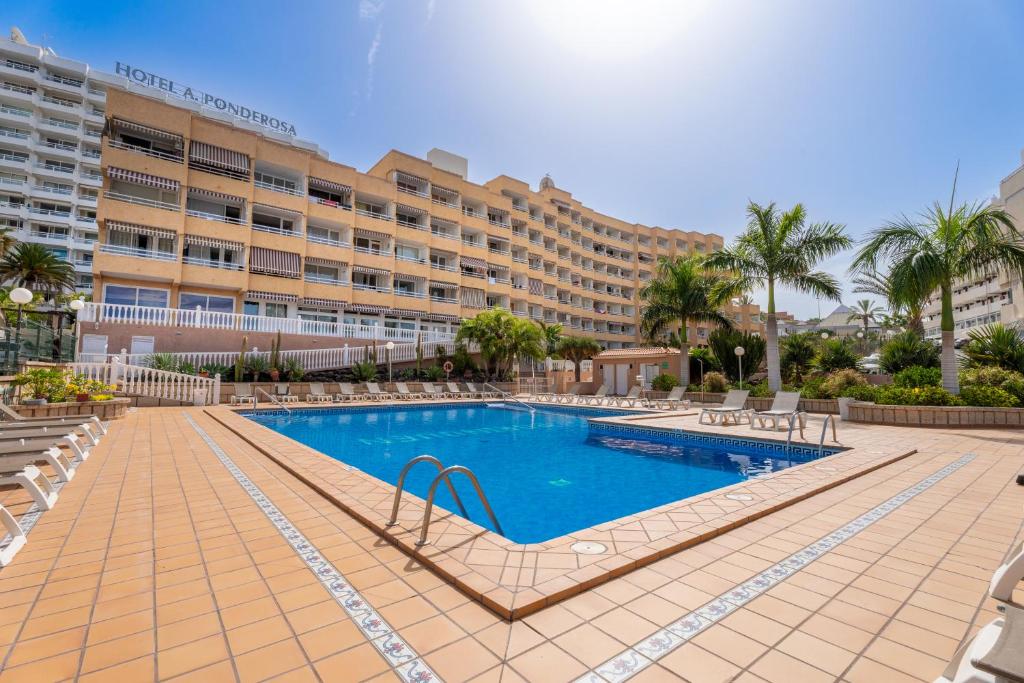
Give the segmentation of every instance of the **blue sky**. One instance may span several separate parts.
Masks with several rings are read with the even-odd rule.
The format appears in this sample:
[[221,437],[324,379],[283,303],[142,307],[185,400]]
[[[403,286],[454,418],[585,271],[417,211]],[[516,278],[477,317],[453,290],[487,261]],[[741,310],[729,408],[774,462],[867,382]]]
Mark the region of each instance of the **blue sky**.
[[[960,161],[960,198],[982,200],[997,192],[999,181],[1018,166],[1024,141],[1024,38],[1024,3],[991,1],[723,2],[556,0],[484,2],[472,0],[367,0],[348,2],[52,2],[37,0],[5,8],[0,17],[61,54],[111,72],[117,59],[294,122],[300,137],[318,142],[337,160],[364,171],[392,147],[419,156],[435,145],[469,157],[471,179],[480,183],[502,173],[536,183],[545,173],[595,210],[650,225],[716,232],[730,238],[743,227],[747,200],[807,205],[811,219],[845,223],[856,237],[901,212],[914,213],[936,199],[948,200],[954,167]],[[785,291],[778,305],[804,316],[816,314],[817,302]],[[848,253],[824,266],[844,280]]]

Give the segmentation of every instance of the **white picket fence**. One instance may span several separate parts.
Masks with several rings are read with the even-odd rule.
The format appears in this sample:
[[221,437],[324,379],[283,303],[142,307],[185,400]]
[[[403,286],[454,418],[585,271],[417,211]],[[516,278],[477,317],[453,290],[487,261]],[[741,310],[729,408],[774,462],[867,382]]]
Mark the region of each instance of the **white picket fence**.
[[115,386],[118,391],[130,396],[139,396],[178,401],[195,405],[218,405],[220,395],[220,376],[208,378],[123,363],[116,359],[111,362],[101,362],[97,363],[81,362],[72,363],[67,366],[74,373]]
[[[305,372],[341,369],[369,360],[367,352],[373,355],[373,344],[366,346],[352,346],[337,348],[294,350],[282,350],[279,354],[281,361],[291,358],[297,359]],[[206,364],[216,364],[233,367],[241,351],[197,351],[162,354],[172,356],[180,362],[188,362],[197,370]],[[118,361],[128,366],[147,367],[153,358],[151,354],[123,354],[111,354],[106,357],[84,354],[81,360],[99,363]],[[455,352],[455,341],[422,342],[424,364],[431,364],[440,346],[448,356]],[[410,362],[416,360],[416,343],[411,343],[395,344],[390,353],[392,363]],[[376,347],[376,357],[378,364],[388,363],[388,352],[385,345],[379,343]],[[270,351],[247,351],[245,356],[248,360],[258,355],[267,362],[269,368]]]
[[455,336],[451,333],[414,330],[334,322],[326,322],[206,311],[201,309],[181,309],[89,302],[78,314],[78,321],[83,322],[134,324],[165,327],[230,330],[246,332],[260,332],[360,339],[383,342],[415,342],[418,335],[425,341],[451,341]]

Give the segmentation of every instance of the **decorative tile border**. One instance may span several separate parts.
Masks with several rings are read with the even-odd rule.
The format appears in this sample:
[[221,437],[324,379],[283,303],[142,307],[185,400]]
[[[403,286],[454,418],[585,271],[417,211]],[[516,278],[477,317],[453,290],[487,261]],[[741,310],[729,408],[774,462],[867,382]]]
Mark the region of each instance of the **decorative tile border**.
[[[255,411],[248,409],[235,411],[240,415],[250,418],[267,415],[277,416],[284,415],[313,415],[374,412],[389,412],[476,407],[484,407],[489,403],[508,403],[508,401],[496,399],[491,401],[476,400],[470,401],[421,403],[417,402],[379,402],[350,405],[327,404],[323,407],[309,406],[298,408],[290,408],[290,413],[282,408],[260,408]],[[526,402],[540,412],[560,413],[590,417],[611,417],[640,414],[638,411],[610,408],[579,406],[561,406],[553,404]]]
[[346,612],[363,634],[387,660],[401,679],[413,683],[422,683],[441,680],[419,656],[345,578],[289,520],[266,496],[229,457],[219,445],[195,421],[190,415],[186,414],[185,418],[211,449],[220,461],[278,530],[330,594]]
[[737,609],[743,606],[836,547],[975,459],[974,454],[967,454],[906,489],[830,534],[821,538],[731,590],[718,596],[699,608],[690,612],[671,624],[580,677],[576,683],[615,683],[628,679]]
[[[646,439],[709,445],[785,453],[785,444],[778,440],[764,439],[753,437],[732,437],[706,432],[639,426],[608,422],[590,421],[590,434],[625,435],[637,436]],[[790,445],[789,454],[814,459],[819,458],[819,448],[795,443]],[[829,446],[825,446],[821,457],[832,455],[847,449]]]

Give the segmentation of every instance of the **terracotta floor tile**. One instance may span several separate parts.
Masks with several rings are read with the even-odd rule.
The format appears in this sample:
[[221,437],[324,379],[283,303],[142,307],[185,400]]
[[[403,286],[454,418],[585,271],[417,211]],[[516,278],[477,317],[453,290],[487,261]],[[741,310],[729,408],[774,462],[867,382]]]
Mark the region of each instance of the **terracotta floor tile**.
[[223,635],[215,635],[172,648],[159,650],[157,658],[158,671],[161,677],[170,678],[176,675],[205,667],[210,664],[227,659],[229,655],[226,643]]
[[472,638],[466,637],[439,649],[424,658],[426,662],[443,680],[452,681],[463,681],[468,680],[497,665],[500,660],[481,644]]
[[726,681],[737,675],[741,671],[738,667],[720,658],[692,643],[686,643],[659,660],[658,664],[673,673],[689,681]]
[[365,680],[389,670],[388,664],[372,645],[365,643],[316,662],[312,664],[323,681]]
[[144,631],[135,634],[87,647],[82,661],[81,672],[87,673],[110,667],[131,660],[153,654],[155,650],[155,641],[153,631]]
[[77,680],[82,683],[98,683],[104,681],[140,681],[153,680],[155,673],[155,655],[150,654],[133,660],[124,662],[89,674],[83,674]]
[[528,616],[524,619],[526,624],[548,639],[553,638],[582,623],[583,619],[572,612],[562,605],[555,605]]
[[292,631],[284,617],[277,616],[267,619],[242,626],[229,630],[226,635],[231,652],[236,656],[261,648],[285,639],[293,639]]
[[6,683],[38,683],[42,681],[54,681],[65,680],[73,678],[77,671],[81,654],[77,651],[73,651],[18,666],[9,665],[2,673],[2,680]]
[[694,637],[691,642],[740,668],[745,668],[768,649],[767,646],[737,632],[720,625],[715,625]]
[[653,623],[621,607],[595,618],[591,623],[614,638],[625,643],[636,643],[657,631],[658,627]]
[[827,682],[835,680],[833,676],[779,651],[771,650],[762,657],[749,668],[752,673],[774,683],[791,683],[796,680],[805,683]]
[[310,659],[315,661],[365,642],[365,636],[352,621],[347,618],[334,623],[299,635],[298,638]]
[[[777,650],[788,654],[797,659],[810,664],[835,676],[842,674],[856,657],[854,653],[832,644],[799,629],[786,638],[776,646]],[[807,630],[812,631],[808,626]]]
[[72,650],[76,650],[83,645],[86,631],[85,626],[66,630],[29,640],[19,641],[14,645],[8,657],[6,665],[12,667],[51,657]]
[[586,667],[580,662],[550,642],[546,642],[508,661],[513,669],[529,681],[553,680],[568,681],[586,672]]
[[233,665],[230,660],[224,660],[214,664],[205,666],[170,679],[177,683],[237,683],[237,678]]
[[241,681],[254,681],[263,680],[291,670],[308,663],[306,657],[298,643],[295,639],[289,638],[234,657],[235,666]]
[[591,624],[584,623],[552,640],[562,649],[591,668],[598,666],[612,657],[616,653],[625,649],[627,645],[609,636]]
[[890,667],[912,676],[919,676],[924,672],[942,671],[946,662],[935,657],[883,638],[878,638],[864,651],[864,656]]
[[460,639],[467,634],[454,622],[443,615],[439,615],[417,623],[402,630],[401,635],[419,654],[423,655],[450,643]]
[[217,613],[209,612],[195,617],[183,619],[158,627],[157,634],[161,649],[165,649],[178,646],[195,640],[222,633],[221,623]]

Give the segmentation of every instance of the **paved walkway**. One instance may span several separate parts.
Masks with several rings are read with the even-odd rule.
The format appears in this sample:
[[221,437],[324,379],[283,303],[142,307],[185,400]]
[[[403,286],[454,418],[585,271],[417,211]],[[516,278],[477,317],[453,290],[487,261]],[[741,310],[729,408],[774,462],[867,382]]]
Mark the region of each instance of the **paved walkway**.
[[[992,572],[1021,533],[1024,492],[1012,479],[1024,466],[1024,433],[1008,430],[944,431],[870,427],[880,440],[914,440],[920,452],[509,624],[449,585],[333,506],[199,409],[142,409],[119,421],[61,494],[55,509],[43,515],[13,564],[0,572],[0,681],[117,680],[432,680],[461,681],[665,680],[872,681],[933,680],[961,639],[992,618],[995,609],[983,596]],[[18,515],[28,508],[28,499],[16,491],[0,493],[0,499]]]

